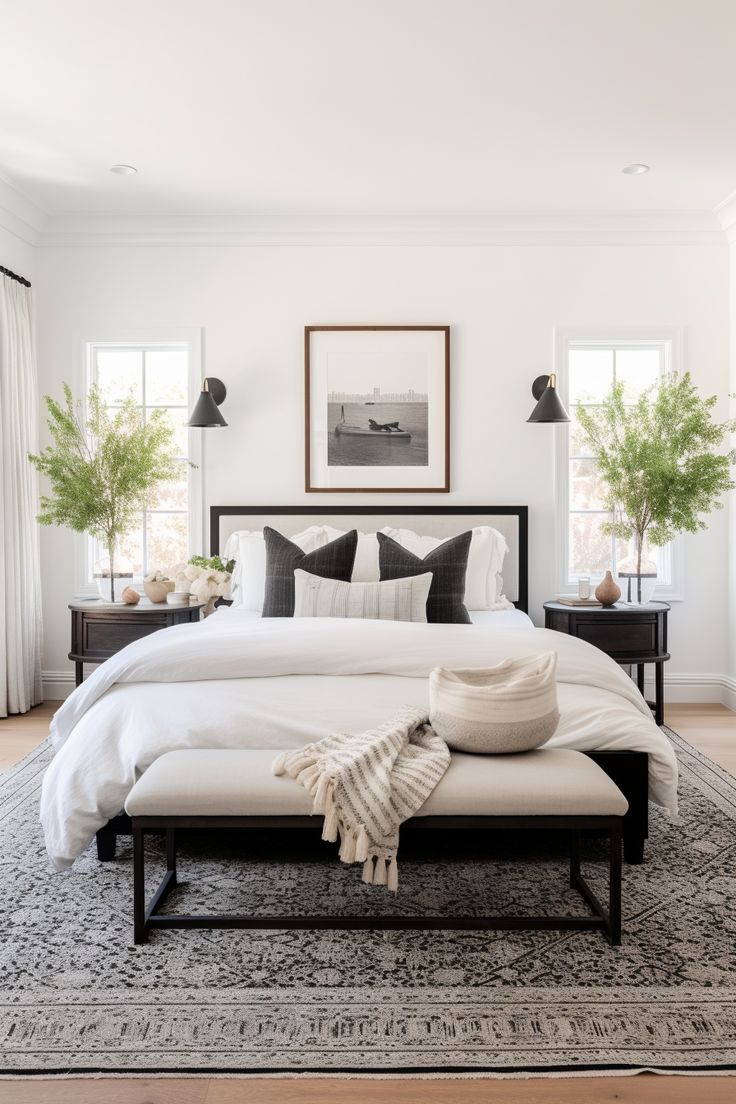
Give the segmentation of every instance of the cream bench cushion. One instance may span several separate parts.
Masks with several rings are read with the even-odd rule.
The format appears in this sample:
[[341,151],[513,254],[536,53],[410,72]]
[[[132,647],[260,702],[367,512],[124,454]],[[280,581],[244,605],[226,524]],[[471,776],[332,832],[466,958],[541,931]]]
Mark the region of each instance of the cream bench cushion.
[[[628,808],[627,800],[605,772],[583,753],[569,749],[543,748],[521,754],[484,756],[453,752],[449,769],[416,816],[623,816]],[[124,805],[130,816],[300,816],[312,814],[312,798],[302,786],[287,776],[274,777],[271,766],[279,749],[187,749],[166,753],[155,761],[132,788]]]

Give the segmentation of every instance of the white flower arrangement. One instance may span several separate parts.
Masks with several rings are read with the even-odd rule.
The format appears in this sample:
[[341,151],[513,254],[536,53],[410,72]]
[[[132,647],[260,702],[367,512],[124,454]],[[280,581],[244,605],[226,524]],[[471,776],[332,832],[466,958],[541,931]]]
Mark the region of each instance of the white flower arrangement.
[[208,561],[202,557],[192,557],[199,562],[179,563],[168,569],[169,577],[176,579],[176,591],[186,590],[199,601],[205,603],[205,615],[213,611],[216,599],[221,597],[227,599],[231,597],[232,583],[232,563],[224,564],[217,556]]

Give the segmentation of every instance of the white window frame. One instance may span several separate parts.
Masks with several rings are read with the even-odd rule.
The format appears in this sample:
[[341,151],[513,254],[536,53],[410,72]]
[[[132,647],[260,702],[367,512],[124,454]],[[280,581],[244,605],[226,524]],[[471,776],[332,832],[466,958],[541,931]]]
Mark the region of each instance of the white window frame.
[[[174,326],[152,330],[107,332],[93,337],[74,335],[75,382],[73,389],[76,395],[81,395],[85,402],[92,379],[92,351],[101,348],[185,348],[188,356],[188,386],[190,411],[201,388],[202,378],[202,328]],[[188,513],[189,555],[203,553],[205,528],[203,493],[202,430],[188,429],[188,451],[190,461],[197,466],[188,468]],[[75,585],[76,597],[98,596],[99,592],[93,576],[94,569],[92,547],[93,543],[87,534],[75,534]],[[135,584],[143,580],[133,579]]]
[[[613,326],[604,328],[563,327],[554,330],[554,362],[559,394],[565,406],[569,407],[569,367],[568,354],[571,346],[576,344],[601,348],[652,345],[665,346],[665,371],[682,371],[683,359],[683,329],[673,327],[628,327]],[[568,425],[560,425],[556,427],[555,458],[556,542],[556,577],[559,594],[568,595],[576,593],[576,582],[568,575],[569,555],[569,485],[570,433]],[[669,570],[669,583],[657,583],[654,598],[669,601],[683,601],[684,559],[684,537],[680,534],[666,548]]]

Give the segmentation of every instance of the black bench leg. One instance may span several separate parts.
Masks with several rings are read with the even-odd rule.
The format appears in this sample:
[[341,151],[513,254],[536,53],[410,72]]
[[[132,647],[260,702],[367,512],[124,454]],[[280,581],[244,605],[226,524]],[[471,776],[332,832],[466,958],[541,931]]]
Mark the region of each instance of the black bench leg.
[[645,835],[641,828],[636,824],[632,826],[625,826],[623,834],[623,844],[624,856],[628,864],[635,865],[643,864],[644,859]]
[[570,887],[576,888],[581,873],[580,864],[580,830],[572,830],[570,834]]
[[145,917],[145,880],[144,857],[144,832],[138,825],[133,824],[133,901],[134,923],[134,944],[142,944],[148,941],[148,928]]
[[96,836],[97,857],[99,861],[104,862],[114,861],[116,856],[116,843],[117,833],[109,824],[97,831]]
[[173,828],[167,828],[166,833],[167,867],[167,872],[172,875],[171,882],[173,887],[176,883],[176,830]]
[[609,937],[611,945],[618,946],[621,942],[621,928],[622,924],[621,913],[622,878],[622,842],[620,824],[611,828],[610,843],[609,896]]

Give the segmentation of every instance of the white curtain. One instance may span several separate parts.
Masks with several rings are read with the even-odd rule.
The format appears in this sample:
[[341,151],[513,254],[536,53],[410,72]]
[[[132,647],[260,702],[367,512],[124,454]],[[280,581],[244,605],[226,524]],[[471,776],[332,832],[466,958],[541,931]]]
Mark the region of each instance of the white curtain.
[[0,717],[25,712],[42,701],[41,661],[42,631],[38,525],[37,476],[28,459],[28,453],[37,451],[38,403],[32,297],[30,288],[0,273]]

